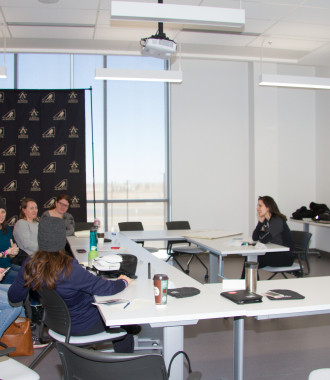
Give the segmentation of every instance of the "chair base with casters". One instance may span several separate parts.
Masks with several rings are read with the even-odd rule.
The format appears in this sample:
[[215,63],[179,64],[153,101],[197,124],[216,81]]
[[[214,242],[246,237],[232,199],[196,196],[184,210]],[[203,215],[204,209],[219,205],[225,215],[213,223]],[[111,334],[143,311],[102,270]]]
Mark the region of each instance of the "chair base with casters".
[[[204,277],[206,281],[209,278],[208,273],[208,269],[206,265],[205,265],[198,255],[205,253],[207,253],[207,251],[202,250],[198,248],[190,247],[178,247],[176,248],[172,248],[170,249],[170,253],[168,252],[169,257],[167,258],[166,262],[167,262],[171,259],[173,259],[180,268],[181,270],[187,274],[191,273],[190,272],[190,265],[193,259],[196,258],[206,270],[206,273]],[[183,267],[177,259],[176,256],[183,255],[185,254],[190,255],[188,262],[186,264],[186,268],[183,268]]]
[[44,309],[44,313],[39,332],[39,341],[44,343],[43,335],[44,325],[49,328],[48,333],[50,340],[49,344],[43,350],[30,365],[29,368],[34,368],[39,362],[55,345],[56,341],[70,343],[73,345],[88,346],[105,342],[110,342],[126,335],[126,331],[119,328],[110,330],[110,332],[106,332],[106,331],[96,334],[84,336],[71,336],[71,319],[69,311],[66,304],[59,294],[55,290],[43,289],[39,291]]
[[[167,252],[169,256],[167,260],[173,259],[180,269],[188,275],[190,271],[190,265],[193,259],[196,258],[206,270],[205,276],[204,277],[206,281],[209,277],[207,267],[199,257],[200,254],[209,253],[201,248],[196,247],[192,247],[190,243],[186,243],[190,245],[185,246],[175,247],[174,244],[182,244],[182,241],[168,241]],[[190,225],[188,221],[172,221],[170,222],[166,222],[167,230],[190,230]],[[176,258],[180,255],[190,255],[188,262],[186,264],[186,268],[184,268]]]
[[[11,352],[15,351],[15,347],[7,347],[0,350],[0,375],[2,379],[9,380],[39,380],[40,376],[36,372],[17,361],[7,356]],[[0,341],[0,346],[5,347],[1,342]]]
[[309,376],[308,379],[309,380],[329,380],[330,378],[330,368],[323,368],[321,369],[317,369],[312,371]]

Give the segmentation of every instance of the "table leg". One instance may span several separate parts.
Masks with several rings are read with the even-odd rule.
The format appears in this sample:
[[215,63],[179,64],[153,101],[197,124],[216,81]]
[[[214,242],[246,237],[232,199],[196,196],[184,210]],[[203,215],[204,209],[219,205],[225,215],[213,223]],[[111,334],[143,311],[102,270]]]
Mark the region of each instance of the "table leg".
[[[164,358],[167,369],[171,359],[174,354],[179,351],[183,351],[184,347],[184,326],[172,326],[170,327],[164,327],[163,332]],[[172,363],[171,367],[170,376],[170,380],[183,380],[183,369],[184,355],[178,355]]]
[[[211,252],[209,254],[209,282],[212,283],[218,283],[218,277],[222,275],[223,275],[223,262],[222,257]],[[219,271],[218,273],[218,269],[219,267]]]
[[303,223],[303,231],[305,232],[309,232],[309,224],[307,223]]
[[233,367],[234,373],[234,380],[243,380],[244,354],[244,317],[235,317],[234,320],[234,364],[233,362],[234,369]]

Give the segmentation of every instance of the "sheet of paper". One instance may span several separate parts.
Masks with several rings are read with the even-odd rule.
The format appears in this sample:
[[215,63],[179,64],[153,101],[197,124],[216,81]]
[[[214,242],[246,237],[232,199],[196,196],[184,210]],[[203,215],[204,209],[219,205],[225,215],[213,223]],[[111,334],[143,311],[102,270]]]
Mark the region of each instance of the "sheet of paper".
[[190,238],[207,239],[215,239],[233,236],[242,234],[240,233],[242,232],[233,232],[217,230],[208,230],[210,231],[206,231],[194,232],[182,235],[184,237]]

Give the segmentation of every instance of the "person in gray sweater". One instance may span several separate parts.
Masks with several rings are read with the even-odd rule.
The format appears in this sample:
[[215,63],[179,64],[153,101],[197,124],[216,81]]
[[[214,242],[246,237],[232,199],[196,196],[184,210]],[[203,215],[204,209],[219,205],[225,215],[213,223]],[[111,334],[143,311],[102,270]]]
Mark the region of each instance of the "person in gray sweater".
[[75,228],[75,222],[73,216],[69,213],[67,211],[70,205],[71,201],[70,197],[68,195],[64,194],[60,194],[57,198],[53,207],[47,211],[46,211],[42,214],[41,218],[46,217],[55,217],[63,219],[65,224],[66,230],[66,236],[70,236],[74,234]]
[[19,219],[14,226],[13,235],[14,238],[18,247],[29,255],[31,255],[38,250],[38,220],[37,216],[38,212],[38,207],[35,201],[31,198],[23,198],[21,202]]

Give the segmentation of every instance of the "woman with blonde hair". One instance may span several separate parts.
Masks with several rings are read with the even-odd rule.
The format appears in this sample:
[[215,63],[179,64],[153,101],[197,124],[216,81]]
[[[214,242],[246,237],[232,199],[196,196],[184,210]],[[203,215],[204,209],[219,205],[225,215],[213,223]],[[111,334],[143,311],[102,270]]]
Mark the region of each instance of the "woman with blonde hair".
[[38,220],[37,216],[38,212],[38,207],[34,199],[30,198],[24,198],[21,200],[19,220],[16,223],[14,227],[13,235],[16,242],[20,249],[27,253],[28,255],[32,255],[38,248]]

